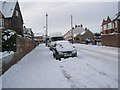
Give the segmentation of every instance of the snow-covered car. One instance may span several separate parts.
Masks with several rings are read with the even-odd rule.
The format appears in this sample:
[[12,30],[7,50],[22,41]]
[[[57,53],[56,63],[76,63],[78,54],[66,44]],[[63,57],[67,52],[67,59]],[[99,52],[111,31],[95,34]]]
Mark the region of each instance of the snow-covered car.
[[50,37],[50,39],[48,45],[50,50],[52,51],[56,41],[59,41],[64,40],[63,36],[54,36]]
[[53,55],[56,60],[61,60],[61,58],[66,58],[73,57],[77,57],[77,50],[75,49],[75,45],[74,47],[69,41],[64,41],[66,40],[62,41],[56,41],[55,46],[53,50]]

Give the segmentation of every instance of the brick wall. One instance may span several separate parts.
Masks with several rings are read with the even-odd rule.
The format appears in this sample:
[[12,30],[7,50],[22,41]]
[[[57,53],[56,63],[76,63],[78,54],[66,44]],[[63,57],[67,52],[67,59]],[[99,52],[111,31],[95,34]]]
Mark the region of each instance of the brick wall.
[[12,58],[10,58],[11,56],[6,57],[3,59],[8,59],[7,62],[3,62],[5,61],[7,60],[3,60],[2,65],[2,69],[3,69],[2,73],[3,73],[8,70],[11,66],[19,61],[27,54],[31,51],[36,47],[35,42],[33,39],[26,38],[24,37],[20,37],[18,35],[16,40],[18,41],[16,41],[17,45],[17,50],[14,54],[13,56],[12,54]]
[[102,45],[105,46],[119,47],[120,47],[120,34],[115,34],[113,35],[102,35],[101,39],[102,41]]

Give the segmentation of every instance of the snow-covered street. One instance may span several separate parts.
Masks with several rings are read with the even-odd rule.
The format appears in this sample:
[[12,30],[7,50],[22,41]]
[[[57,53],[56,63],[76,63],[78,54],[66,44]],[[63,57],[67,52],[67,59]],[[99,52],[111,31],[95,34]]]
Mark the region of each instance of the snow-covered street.
[[6,73],[1,76],[2,78],[2,84],[3,88],[118,88],[118,48],[101,46],[75,44],[75,48],[76,47],[78,52],[78,56],[77,58],[73,58],[63,59],[61,61],[53,59],[52,50],[51,52],[47,46],[46,48],[44,44],[40,44],[40,45],[27,55],[20,61],[9,69]]

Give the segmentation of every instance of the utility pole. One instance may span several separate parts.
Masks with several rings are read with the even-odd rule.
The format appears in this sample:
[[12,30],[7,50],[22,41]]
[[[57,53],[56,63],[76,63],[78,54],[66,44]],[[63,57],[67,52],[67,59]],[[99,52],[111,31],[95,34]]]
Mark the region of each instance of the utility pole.
[[71,14],[71,29],[72,41],[72,45],[73,43],[73,38],[74,40],[73,33],[73,18]]
[[48,43],[47,39],[48,37],[48,14],[46,12],[46,33],[45,37],[46,35],[45,40],[45,44],[47,47]]

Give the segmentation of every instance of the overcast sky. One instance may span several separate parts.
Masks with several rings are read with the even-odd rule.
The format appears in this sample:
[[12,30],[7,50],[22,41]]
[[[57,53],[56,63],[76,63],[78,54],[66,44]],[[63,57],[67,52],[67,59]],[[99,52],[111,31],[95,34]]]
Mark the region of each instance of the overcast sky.
[[103,18],[105,19],[108,17],[106,16],[114,17],[114,16],[118,11],[118,2],[20,2],[20,5],[25,24],[23,24],[27,27],[31,27],[32,28],[34,33],[44,33],[45,31],[45,27],[44,29],[45,23],[45,17],[46,11],[48,14],[48,27],[49,33],[58,32],[62,32],[64,35],[69,29],[70,31],[70,15],[74,16],[73,17],[73,25],[83,24],[83,26],[89,28],[91,31],[96,32],[100,32],[101,25]]

